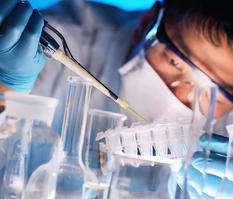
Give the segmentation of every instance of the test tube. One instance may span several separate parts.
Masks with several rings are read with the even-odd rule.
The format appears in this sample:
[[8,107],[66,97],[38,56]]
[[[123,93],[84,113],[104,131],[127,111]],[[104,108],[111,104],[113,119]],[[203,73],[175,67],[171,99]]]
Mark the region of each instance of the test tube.
[[168,154],[168,144],[167,140],[166,129],[165,130],[164,126],[159,126],[155,127],[152,131],[152,133],[153,145],[155,150],[156,156],[167,156]]
[[135,132],[129,129],[128,130],[121,133],[122,144],[123,148],[125,154],[132,155],[137,155],[137,147],[136,136]]
[[144,128],[139,129],[136,133],[138,146],[139,146],[139,151],[142,156],[151,156],[153,155],[153,151],[151,137],[152,137],[151,134],[151,129],[146,127]]
[[187,152],[184,140],[183,132],[181,126],[177,124],[172,124],[167,127],[167,131],[169,143],[169,148],[172,156],[177,157],[181,157],[186,154],[186,150]]
[[111,129],[106,132],[106,144],[111,153],[118,152],[122,152],[123,149],[122,148],[121,140],[120,135],[117,131],[120,131],[120,128],[116,129]]

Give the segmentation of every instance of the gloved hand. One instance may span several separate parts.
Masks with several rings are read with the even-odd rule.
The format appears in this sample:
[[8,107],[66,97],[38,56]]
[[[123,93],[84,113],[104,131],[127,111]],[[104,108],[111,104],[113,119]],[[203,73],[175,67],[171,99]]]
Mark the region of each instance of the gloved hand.
[[38,75],[42,69],[45,63],[45,58],[44,54],[40,45],[38,45],[40,37],[44,23],[43,19],[37,10],[33,10],[30,4],[27,2],[22,3],[20,0],[1,0],[0,7],[0,83],[6,87],[16,91],[30,91]]
[[[213,134],[211,141],[209,145],[211,152],[209,156],[207,164],[205,169],[205,156],[204,152],[199,151],[194,154],[192,163],[188,169],[188,176],[187,174],[188,179],[187,183],[188,193],[191,199],[212,199],[216,198],[216,194],[219,194],[220,184],[223,186],[221,192],[221,198],[233,198],[233,178],[226,179],[224,178],[225,173],[226,156],[228,147],[228,138],[219,135]],[[202,149],[208,148],[208,138],[207,134],[203,134],[200,139],[199,144]],[[178,174],[177,179],[176,179],[181,188],[183,183],[184,177],[184,171],[185,170],[181,169]],[[201,193],[203,186],[203,178],[204,180],[204,185],[203,194],[201,198]],[[202,177],[206,170],[206,175],[204,178]],[[223,181],[223,177],[224,179],[224,183],[225,184],[221,184]],[[233,176],[233,169],[232,174]]]

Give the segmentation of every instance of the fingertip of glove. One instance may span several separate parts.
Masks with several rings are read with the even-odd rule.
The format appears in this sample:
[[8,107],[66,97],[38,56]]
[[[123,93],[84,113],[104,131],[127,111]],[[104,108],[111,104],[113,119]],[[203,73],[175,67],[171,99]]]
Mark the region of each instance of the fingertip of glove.
[[42,16],[39,12],[38,10],[33,10],[33,12],[29,22],[27,31],[33,35],[40,36],[44,25],[44,20]]
[[[203,148],[203,149],[207,149],[208,146],[210,151],[211,150],[213,152],[225,154],[227,151],[228,142],[228,138],[220,135],[214,134],[213,133],[210,138],[209,136],[211,136],[206,133],[205,133],[200,137],[199,142],[199,146]],[[209,142],[210,140],[210,144]]]
[[36,19],[37,20],[44,23],[44,19],[40,12],[38,11],[40,10],[34,9],[33,12],[34,19],[35,17]]
[[19,12],[21,12],[26,13],[24,12],[31,13],[32,15],[33,9],[31,5],[30,2],[26,1],[22,1],[24,2],[20,2],[17,4],[18,10],[19,8]]

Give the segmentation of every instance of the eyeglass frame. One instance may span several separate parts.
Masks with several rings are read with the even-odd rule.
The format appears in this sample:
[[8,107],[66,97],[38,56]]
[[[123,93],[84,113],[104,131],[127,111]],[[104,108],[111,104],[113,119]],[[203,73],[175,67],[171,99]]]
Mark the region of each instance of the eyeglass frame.
[[193,69],[197,70],[206,75],[210,80],[213,83],[217,86],[219,92],[227,99],[232,103],[233,103],[233,95],[231,94],[227,91],[221,86],[213,80],[206,74],[201,70],[200,70],[198,66],[195,65],[192,61],[187,58],[187,56],[182,53],[173,43],[167,34],[165,30],[165,26],[163,21],[162,19],[158,27],[156,35],[157,39],[159,42],[164,44],[170,49],[180,58],[188,65]]

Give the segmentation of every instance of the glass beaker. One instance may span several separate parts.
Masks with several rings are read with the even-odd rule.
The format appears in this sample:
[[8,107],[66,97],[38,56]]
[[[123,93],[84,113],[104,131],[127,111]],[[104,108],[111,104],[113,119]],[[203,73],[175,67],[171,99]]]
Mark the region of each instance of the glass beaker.
[[49,198],[64,199],[75,199],[82,198],[82,186],[84,181],[83,176],[83,167],[81,159],[82,157],[83,140],[84,136],[90,100],[92,88],[91,82],[84,80],[79,77],[68,77],[68,87],[65,111],[63,124],[61,138],[61,145],[57,149],[53,156],[52,160],[48,163],[38,168],[32,175],[29,181],[23,196],[24,199],[32,199],[30,198],[38,199],[42,198],[45,199]]
[[[111,143],[113,143],[113,139],[116,139],[116,149],[114,152],[114,146],[112,151],[115,158],[115,166],[116,168],[113,173],[112,181],[109,194],[109,198],[114,199],[122,198],[126,199],[130,199],[132,198],[137,199],[141,198],[152,199],[159,198],[168,199],[167,183],[170,171],[168,164],[156,161],[154,161],[157,155],[158,160],[167,157],[168,153],[168,145],[167,136],[163,136],[166,134],[164,127],[162,132],[159,128],[155,128],[151,125],[147,127],[143,126],[135,127],[127,129],[119,129],[119,135],[117,132],[113,132],[108,139],[111,139]],[[161,143],[157,144],[153,138],[157,134]],[[117,140],[120,142],[117,145]]]
[[5,111],[6,117],[5,124],[9,126],[8,132],[9,136],[7,139],[7,145],[6,150],[7,152],[3,177],[0,195],[1,195],[1,199],[8,198],[20,198],[26,184],[28,176],[28,168],[30,160],[31,139],[32,135],[33,126],[34,122],[46,123],[47,125],[51,125],[56,107],[58,103],[56,99],[32,95],[17,93],[6,93],[5,96]]
[[104,111],[96,109],[91,109],[88,114],[87,129],[86,129],[84,150],[83,156],[85,168],[85,181],[83,189],[83,198],[88,199],[106,199],[108,194],[108,190],[110,183],[112,174],[113,164],[114,161],[111,155],[106,151],[104,147],[105,143],[100,139],[103,134],[109,129],[119,128],[123,126],[127,116],[121,114],[112,112]]

